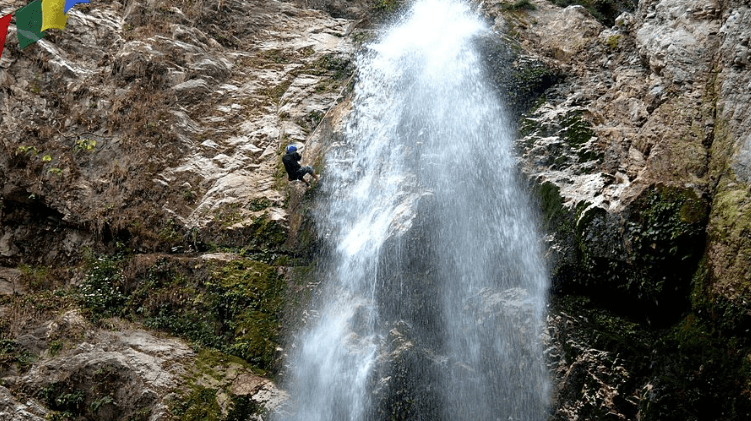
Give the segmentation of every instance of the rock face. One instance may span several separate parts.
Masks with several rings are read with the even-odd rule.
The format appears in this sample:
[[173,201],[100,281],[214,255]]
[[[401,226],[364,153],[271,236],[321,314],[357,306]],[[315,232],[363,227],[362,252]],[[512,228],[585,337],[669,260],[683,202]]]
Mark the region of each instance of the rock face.
[[[289,186],[279,158],[285,145],[295,141],[301,148],[333,107],[347,95],[354,68],[355,38],[368,36],[358,14],[373,8],[368,2],[341,4],[337,16],[308,8],[305,2],[152,0],[79,4],[69,12],[66,31],[48,31],[44,39],[20,51],[13,22],[0,63],[0,302],[0,419],[53,419],[152,420],[179,419],[249,419],[275,406],[283,395],[268,378],[279,365],[282,319],[291,316],[284,311],[285,273],[308,263],[294,247],[311,239],[304,210],[311,198],[296,184]],[[314,144],[304,150],[304,163],[321,168]],[[2,16],[24,5],[16,1],[0,1]]]
[[[51,31],[35,45],[20,51],[12,23],[0,67],[0,418],[19,421],[75,416],[91,419],[232,419],[279,405],[285,396],[263,375],[277,373],[284,354],[279,332],[298,323],[298,306],[318,285],[305,277],[317,246],[309,208],[314,191],[288,185],[278,158],[285,143],[305,145],[305,162],[321,168],[320,151],[336,139],[354,69],[352,62],[358,43],[403,2],[387,0],[203,1],[130,1],[77,5],[69,14],[66,31]],[[666,0],[599,2],[561,0],[521,2],[473,1],[498,36],[480,41],[488,72],[518,117],[520,165],[538,201],[553,281],[547,352],[555,381],[552,419],[748,419],[751,346],[751,192],[751,5],[745,0]],[[411,410],[384,390],[426,392],[399,368],[438,361],[407,320],[396,320],[382,352],[383,370],[377,374],[378,414],[405,416]],[[0,0],[0,16],[23,6],[18,1]],[[502,316],[503,310],[489,305],[484,320]],[[289,295],[278,279],[306,280],[289,284]],[[414,296],[425,297],[417,282]]]
[[[174,1],[80,6],[71,10],[66,32],[49,36],[29,49],[19,52],[13,24],[0,69],[4,153],[2,158],[3,206],[2,256],[24,255],[28,264],[46,264],[57,259],[76,260],[75,248],[100,245],[97,235],[145,250],[173,248],[187,231],[205,229],[228,205],[237,208],[238,222],[255,220],[266,211],[267,218],[283,225],[287,219],[278,160],[283,143],[304,140],[341,96],[343,86],[351,74],[352,41],[344,37],[354,22],[284,3],[259,1],[202,2],[187,6]],[[13,228],[13,221],[31,216],[44,220],[46,228]],[[174,238],[156,236],[163,228],[176,232]],[[214,233],[200,243],[223,241]],[[60,242],[68,243],[68,248],[49,247]]]
[[[497,29],[516,34],[520,61],[543,63],[560,78],[519,121],[519,149],[523,168],[539,201],[547,237],[553,287],[552,335],[559,364],[556,419],[586,418],[591,419],[744,419],[749,411],[747,358],[751,352],[745,333],[749,323],[748,238],[740,234],[748,231],[748,176],[746,168],[749,125],[747,48],[749,4],[742,1],[668,1],[640,1],[638,7],[599,21],[582,6],[556,7],[546,2],[532,2],[533,7],[517,9],[504,2],[483,1],[482,8]],[[732,403],[716,405],[711,412],[700,408],[707,395],[723,396]],[[707,354],[723,355],[719,366]],[[703,387],[726,375],[739,381],[726,380]],[[693,396],[679,401],[674,396]],[[631,338],[631,347],[621,340]]]

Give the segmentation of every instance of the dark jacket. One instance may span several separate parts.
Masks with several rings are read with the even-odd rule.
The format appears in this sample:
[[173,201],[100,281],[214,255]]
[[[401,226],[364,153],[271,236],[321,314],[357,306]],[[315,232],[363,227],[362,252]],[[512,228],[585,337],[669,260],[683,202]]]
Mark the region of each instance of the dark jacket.
[[288,174],[290,180],[297,180],[300,172],[301,166],[299,162],[302,158],[298,152],[291,153],[287,153],[283,156],[282,161]]

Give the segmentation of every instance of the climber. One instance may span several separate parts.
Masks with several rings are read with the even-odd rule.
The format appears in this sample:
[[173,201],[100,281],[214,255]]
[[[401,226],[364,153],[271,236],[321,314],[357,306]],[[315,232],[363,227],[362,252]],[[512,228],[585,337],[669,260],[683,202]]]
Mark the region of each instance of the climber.
[[282,161],[288,174],[289,181],[301,180],[309,187],[310,183],[305,180],[304,176],[309,173],[316,181],[320,178],[315,173],[313,168],[309,166],[301,166],[299,162],[302,158],[295,145],[288,145],[286,149],[286,154],[282,157]]

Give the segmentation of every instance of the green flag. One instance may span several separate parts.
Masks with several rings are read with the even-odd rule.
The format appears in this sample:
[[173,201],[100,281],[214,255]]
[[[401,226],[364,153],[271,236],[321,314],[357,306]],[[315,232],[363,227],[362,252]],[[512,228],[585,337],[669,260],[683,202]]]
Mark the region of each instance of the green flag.
[[41,31],[42,21],[42,0],[36,0],[26,6],[16,11],[16,24],[20,48],[22,49],[36,42],[46,35]]

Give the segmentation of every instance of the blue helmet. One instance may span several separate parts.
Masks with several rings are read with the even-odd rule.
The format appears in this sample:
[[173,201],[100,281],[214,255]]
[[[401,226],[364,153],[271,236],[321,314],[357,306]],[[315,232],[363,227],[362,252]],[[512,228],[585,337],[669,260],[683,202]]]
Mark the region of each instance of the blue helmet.
[[297,149],[295,145],[288,145],[286,149],[287,153],[292,153],[296,152]]

